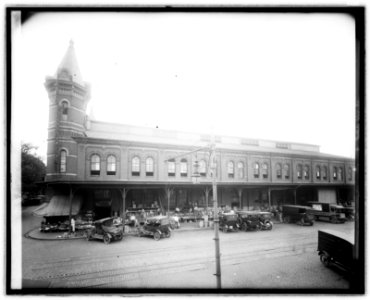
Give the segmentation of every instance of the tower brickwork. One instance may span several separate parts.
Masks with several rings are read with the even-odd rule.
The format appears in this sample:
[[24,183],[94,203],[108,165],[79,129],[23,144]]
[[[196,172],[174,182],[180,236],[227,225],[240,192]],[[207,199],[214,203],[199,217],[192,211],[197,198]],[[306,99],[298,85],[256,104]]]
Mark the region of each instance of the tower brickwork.
[[45,87],[48,93],[49,101],[48,147],[47,152],[47,170],[46,181],[61,180],[74,180],[77,175],[77,143],[73,137],[84,136],[85,132],[86,110],[90,95],[90,89],[87,83],[83,81],[77,62],[73,42],[71,42],[67,51],[54,76],[46,78]]

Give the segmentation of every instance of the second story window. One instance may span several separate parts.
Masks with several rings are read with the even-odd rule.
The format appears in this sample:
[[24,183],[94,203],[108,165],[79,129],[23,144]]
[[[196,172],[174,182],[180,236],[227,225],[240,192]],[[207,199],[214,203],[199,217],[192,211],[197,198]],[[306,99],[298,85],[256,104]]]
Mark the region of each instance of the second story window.
[[116,175],[116,157],[113,155],[109,155],[107,158],[107,175]]
[[289,164],[285,164],[284,167],[284,175],[285,179],[289,179],[290,175],[290,168]]
[[200,176],[201,176],[205,177],[206,175],[206,164],[205,160],[200,160],[199,163],[199,170]]
[[132,160],[132,176],[140,176],[140,161],[139,157],[135,156]]
[[268,166],[265,162],[262,166],[262,172],[263,178],[268,178]]
[[333,179],[336,180],[337,180],[337,174],[338,176],[337,171],[337,167],[333,167]]
[[340,166],[338,169],[338,180],[342,181],[343,179],[343,170]]
[[323,166],[322,173],[322,177],[325,181],[327,178],[327,174],[328,172],[327,173],[327,169],[328,171],[327,166]]
[[176,172],[175,161],[173,160],[169,160],[168,163],[168,176],[173,177],[174,177]]
[[100,175],[100,156],[96,154],[93,154],[91,157],[91,163],[90,174],[93,175]]
[[153,176],[154,174],[154,162],[153,158],[149,157],[146,160],[146,176]]
[[256,162],[254,165],[254,176],[255,178],[259,178],[259,163]]
[[277,163],[276,166],[276,177],[280,179],[281,177],[282,179],[282,167],[280,163]]
[[65,173],[66,171],[67,158],[67,154],[66,150],[61,150],[60,153],[60,171],[61,173]]
[[316,166],[316,178],[319,179],[321,178],[321,167],[320,166]]
[[352,181],[353,177],[353,168],[352,167],[348,167],[348,180],[351,181]]
[[181,159],[180,164],[180,173],[181,177],[187,177],[188,173],[188,167],[187,160],[185,159]]
[[308,180],[309,178],[309,167],[310,166],[306,165],[304,167],[304,174],[303,172],[304,179]]
[[297,177],[298,179],[302,179],[302,166],[303,165],[299,164],[297,166]]
[[243,179],[244,177],[244,166],[243,162],[239,162],[237,166],[239,179]]
[[229,161],[227,167],[228,173],[228,177],[230,178],[234,178],[234,164],[231,160],[230,163]]

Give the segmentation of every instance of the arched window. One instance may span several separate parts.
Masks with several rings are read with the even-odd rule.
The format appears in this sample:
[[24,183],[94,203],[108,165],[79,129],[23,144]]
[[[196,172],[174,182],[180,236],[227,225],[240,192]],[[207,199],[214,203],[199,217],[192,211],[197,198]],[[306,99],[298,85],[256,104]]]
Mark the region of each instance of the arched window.
[[187,160],[185,159],[181,159],[180,164],[180,173],[181,177],[187,177],[188,173],[188,167]]
[[133,156],[132,163],[132,176],[140,176],[140,161],[139,157],[135,156],[134,158]]
[[153,158],[149,157],[146,160],[146,176],[153,176],[154,174],[154,162]]
[[244,163],[242,162],[238,162],[237,167],[238,171],[238,175],[240,179],[244,178]]
[[109,155],[107,158],[107,175],[115,175],[116,173],[116,157],[113,155]]
[[284,175],[285,179],[289,179],[290,175],[290,168],[289,164],[285,164],[284,167]]
[[307,166],[306,164],[304,167],[304,172],[303,176],[304,174],[304,179],[308,180],[310,175],[309,168],[308,164]]
[[325,181],[327,178],[327,172],[328,174],[327,170],[328,172],[327,166],[323,166],[322,175],[322,177]]
[[343,171],[342,167],[339,167],[338,170],[338,180],[342,181],[343,177]]
[[173,160],[169,160],[168,163],[168,176],[173,177],[175,176],[176,171],[175,160],[171,159]]
[[299,164],[297,166],[297,177],[298,179],[302,179],[302,166],[303,165]]
[[348,180],[351,181],[352,181],[353,177],[353,168],[352,167],[348,167]]
[[230,178],[234,178],[234,163],[231,161],[229,161],[227,167],[228,173],[228,177]]
[[206,175],[206,164],[205,160],[200,160],[199,163],[199,170],[200,176],[201,176],[205,177]]
[[62,120],[67,120],[68,116],[68,103],[67,101],[63,101],[61,104],[62,108]]
[[333,179],[336,180],[337,180],[337,174],[338,176],[337,167],[333,167]]
[[259,177],[259,164],[260,163],[256,162],[254,164],[254,177],[257,178]]
[[319,179],[321,178],[321,168],[318,164],[316,167],[316,178]]
[[282,178],[282,167],[280,163],[277,163],[276,166],[276,177],[278,178]]
[[91,167],[90,169],[91,175],[100,175],[100,156],[96,154],[93,154],[91,157]]
[[263,178],[268,178],[268,167],[267,163],[264,163],[262,166],[262,172]]
[[61,173],[65,173],[66,171],[67,155],[67,154],[66,150],[61,150],[60,153],[60,171]]

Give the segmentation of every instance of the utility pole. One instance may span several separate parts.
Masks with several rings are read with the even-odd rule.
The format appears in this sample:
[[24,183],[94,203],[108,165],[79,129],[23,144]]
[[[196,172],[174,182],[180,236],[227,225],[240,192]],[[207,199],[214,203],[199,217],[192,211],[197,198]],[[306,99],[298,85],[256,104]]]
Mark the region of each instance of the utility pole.
[[217,288],[221,290],[221,276],[220,257],[219,234],[219,223],[218,208],[217,195],[216,172],[216,163],[215,142],[214,137],[212,134],[211,149],[211,159],[210,161],[212,173],[212,191],[213,195],[214,213],[214,228],[215,238],[214,236],[215,244],[216,267],[216,274],[215,274],[217,281]]

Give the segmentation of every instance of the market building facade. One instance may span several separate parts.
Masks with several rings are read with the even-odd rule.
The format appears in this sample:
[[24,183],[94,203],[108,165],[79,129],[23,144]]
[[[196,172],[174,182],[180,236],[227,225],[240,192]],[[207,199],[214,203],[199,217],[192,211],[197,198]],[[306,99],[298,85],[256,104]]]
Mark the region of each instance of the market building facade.
[[[212,177],[210,171],[210,135],[102,122],[90,118],[86,111],[90,95],[89,85],[82,80],[72,42],[55,75],[46,79],[45,85],[49,98],[49,114],[47,168],[45,182],[49,205],[44,210],[44,214],[56,215],[63,213],[76,214],[94,210],[96,218],[110,216],[123,216],[126,210],[149,210],[158,209],[163,212],[200,207],[212,207]],[[315,145],[221,136],[216,136],[216,176],[219,206],[248,210],[257,209],[269,210],[278,209],[284,204],[297,204],[304,205],[311,201],[316,201],[340,204],[354,203],[355,163],[353,159],[321,153],[319,147]]]

